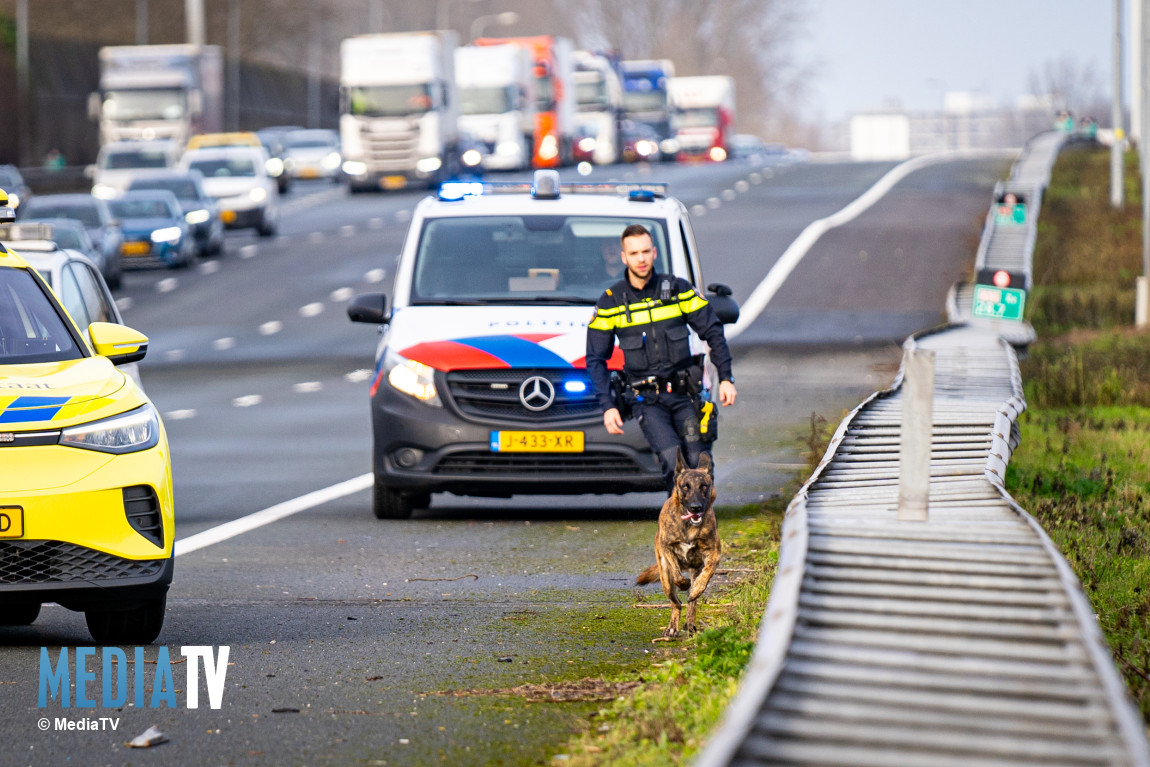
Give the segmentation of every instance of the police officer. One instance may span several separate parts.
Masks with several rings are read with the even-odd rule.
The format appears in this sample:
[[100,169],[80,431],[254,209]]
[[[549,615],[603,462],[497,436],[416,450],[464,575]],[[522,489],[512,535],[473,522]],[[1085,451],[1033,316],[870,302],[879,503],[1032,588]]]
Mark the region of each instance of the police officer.
[[621,257],[626,269],[624,278],[607,289],[598,301],[588,328],[586,364],[595,393],[604,412],[604,425],[610,434],[623,434],[623,418],[611,386],[606,360],[613,354],[616,335],[624,355],[624,399],[631,404],[644,435],[659,459],[668,491],[672,490],[677,453],[681,450],[691,467],[697,466],[700,454],[709,450],[716,426],[712,403],[701,401],[702,363],[690,353],[688,325],[706,341],[720,377],[718,400],[724,408],[734,403],[737,395],[733,380],[731,356],[720,321],[706,300],[684,279],[655,272],[656,249],[649,231],[635,223],[623,230]]

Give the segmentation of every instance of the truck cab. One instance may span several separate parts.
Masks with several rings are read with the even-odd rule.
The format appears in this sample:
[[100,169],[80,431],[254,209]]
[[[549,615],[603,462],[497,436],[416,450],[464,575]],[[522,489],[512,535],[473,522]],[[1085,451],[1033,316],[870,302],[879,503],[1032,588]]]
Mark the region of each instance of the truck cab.
[[622,110],[622,85],[614,60],[605,54],[578,50],[575,54],[575,81],[578,133],[575,149],[576,159],[589,161],[599,165],[616,163],[620,160],[622,152],[620,137],[620,118]]
[[532,160],[535,114],[533,62],[529,51],[518,44],[484,46],[464,46],[455,50],[455,64],[460,103],[459,127],[481,143],[481,166],[487,170],[523,170],[530,167]]

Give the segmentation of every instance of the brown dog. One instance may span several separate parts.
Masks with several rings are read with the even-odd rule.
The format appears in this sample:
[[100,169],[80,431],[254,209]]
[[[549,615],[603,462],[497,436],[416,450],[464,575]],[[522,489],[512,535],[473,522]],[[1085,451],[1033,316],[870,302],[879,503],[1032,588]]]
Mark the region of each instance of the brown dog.
[[680,454],[677,460],[673,492],[661,509],[654,546],[657,563],[644,570],[636,579],[636,585],[644,585],[659,580],[665,593],[671,602],[671,616],[663,638],[678,637],[681,605],[677,590],[687,590],[686,631],[695,633],[696,603],[707,587],[720,560],[721,546],[713,504],[716,496],[711,457],[703,452],[697,469],[688,468]]

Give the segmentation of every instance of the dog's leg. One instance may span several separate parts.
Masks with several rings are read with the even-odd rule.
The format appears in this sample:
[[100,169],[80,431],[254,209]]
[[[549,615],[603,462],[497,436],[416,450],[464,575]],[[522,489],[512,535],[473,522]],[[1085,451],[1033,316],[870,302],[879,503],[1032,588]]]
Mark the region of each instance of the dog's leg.
[[706,558],[703,566],[697,575],[693,578],[688,595],[688,603],[686,613],[686,632],[693,635],[696,631],[696,604],[699,597],[703,594],[709,583],[719,562],[720,558],[719,553],[714,553]]
[[665,556],[662,552],[657,552],[660,580],[663,589],[671,604],[671,613],[669,623],[663,634],[664,638],[673,638],[679,635],[679,629],[681,606],[681,602],[678,595],[677,581],[682,577],[677,564],[672,557]]

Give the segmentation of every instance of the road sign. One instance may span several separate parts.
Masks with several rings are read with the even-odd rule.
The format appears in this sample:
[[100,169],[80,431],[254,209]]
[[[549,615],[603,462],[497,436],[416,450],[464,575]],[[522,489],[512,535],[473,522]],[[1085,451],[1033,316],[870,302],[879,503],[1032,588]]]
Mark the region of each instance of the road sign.
[[1025,291],[1020,289],[1002,288],[989,285],[976,285],[974,290],[973,311],[973,316],[1021,321],[1025,302]]

